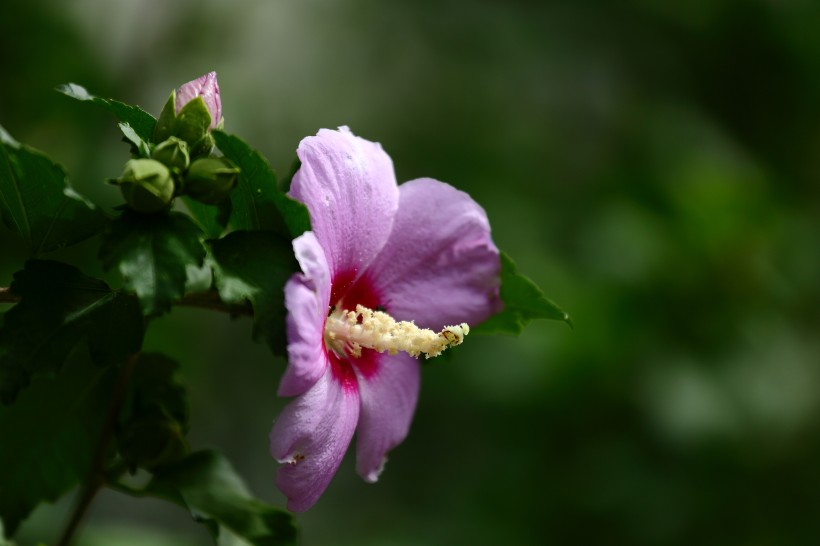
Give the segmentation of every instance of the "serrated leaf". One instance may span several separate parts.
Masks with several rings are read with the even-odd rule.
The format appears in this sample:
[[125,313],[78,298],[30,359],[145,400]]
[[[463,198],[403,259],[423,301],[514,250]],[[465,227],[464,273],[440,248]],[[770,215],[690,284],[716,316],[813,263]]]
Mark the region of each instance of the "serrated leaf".
[[81,350],[74,353],[56,377],[40,375],[34,378],[31,385],[11,407],[0,406],[0,438],[4,438],[0,456],[0,515],[5,523],[7,535],[13,535],[19,524],[41,502],[52,502],[87,477],[105,420],[113,386],[118,374],[118,367],[100,368],[92,364],[86,351]]
[[292,199],[278,189],[276,176],[266,159],[236,136],[215,129],[212,133],[217,146],[223,154],[241,169],[238,187],[230,194],[233,207],[231,222],[234,227],[241,230],[271,230],[291,240],[311,229],[309,214],[304,205]]
[[267,504],[253,496],[228,460],[216,451],[200,451],[191,454],[177,463],[159,468],[143,490],[127,490],[131,495],[159,497],[188,509],[195,520],[204,524],[217,542],[222,544],[233,535],[253,546],[289,546],[297,543],[298,533],[292,516],[285,511]]
[[14,275],[10,290],[23,299],[3,315],[0,327],[0,400],[6,404],[12,403],[22,388],[28,385],[33,375],[58,371],[77,344],[86,339],[93,362],[102,367],[120,364],[131,354],[139,350],[142,342],[144,325],[136,300],[120,291],[111,290],[105,282],[84,275],[74,267],[55,261],[29,260],[23,270]]
[[179,366],[174,360],[157,353],[141,353],[134,365],[120,418],[120,425],[117,430],[117,438],[122,458],[134,467],[152,468],[175,461],[187,454],[188,448],[185,438],[188,427],[188,405],[185,390],[175,377]]
[[231,215],[232,205],[230,200],[226,199],[217,205],[212,205],[203,203],[186,196],[182,196],[182,200],[189,211],[192,217],[199,225],[209,238],[218,238],[224,231],[227,226]]
[[99,232],[103,228],[105,218],[101,211],[71,188],[64,170],[43,153],[17,142],[0,126],[0,208],[5,223],[29,242],[31,256],[35,256],[79,242]]
[[77,100],[83,101],[87,101],[105,108],[115,115],[118,121],[129,124],[140,138],[146,142],[150,142],[152,138],[154,128],[156,121],[154,117],[137,106],[130,105],[111,99],[107,99],[91,95],[86,89],[79,85],[72,83],[68,83],[57,86],[57,91]]
[[210,242],[215,284],[223,301],[230,303],[242,303],[249,300],[254,309],[254,339],[263,338],[274,353],[284,355],[286,351],[284,292],[284,284],[298,268],[290,242],[272,232],[258,231],[235,231],[221,239]]
[[504,309],[474,329],[476,333],[497,333],[518,335],[529,322],[535,319],[542,319],[561,320],[572,326],[571,317],[554,302],[545,296],[541,290],[527,277],[518,273],[516,265],[503,251],[500,256],[502,266],[500,295],[504,305]]
[[175,212],[168,214],[140,214],[126,209],[119,217],[111,221],[109,228],[104,234],[99,256],[105,269],[117,269],[123,277],[125,289],[135,292],[145,316],[158,316],[169,310],[173,302],[178,301],[184,294],[187,275],[186,270],[189,265],[201,267],[205,256],[205,250],[201,242],[202,231],[188,216]]

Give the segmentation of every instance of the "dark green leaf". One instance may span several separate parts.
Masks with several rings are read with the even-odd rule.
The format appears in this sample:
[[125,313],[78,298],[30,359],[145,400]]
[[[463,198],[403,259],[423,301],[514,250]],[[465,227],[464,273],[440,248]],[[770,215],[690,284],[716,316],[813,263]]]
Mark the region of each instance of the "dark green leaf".
[[74,191],[68,183],[65,171],[42,153],[17,142],[0,126],[0,207],[5,223],[29,242],[32,257],[64,247],[85,239],[99,232],[104,224],[104,215],[91,203]]
[[185,438],[188,426],[188,406],[184,387],[174,378],[179,364],[164,355],[152,353],[141,353],[135,364],[121,416],[117,436],[121,457],[131,465],[149,469],[175,461],[187,454],[188,448]]
[[263,338],[275,354],[285,354],[285,331],[284,284],[298,267],[289,241],[271,232],[257,231],[235,231],[223,238],[210,243],[213,262],[215,284],[223,301],[230,303],[240,303],[249,300],[254,308],[254,339]]
[[503,310],[475,328],[476,333],[497,333],[518,335],[531,320],[542,319],[562,320],[573,326],[570,316],[551,300],[544,296],[541,290],[528,278],[518,273],[516,265],[503,251],[501,257],[502,268],[500,296],[505,305]]
[[41,502],[52,502],[88,476],[110,402],[111,392],[118,374],[118,367],[100,368],[91,363],[86,351],[77,350],[56,377],[40,375],[34,378],[31,385],[11,407],[0,406],[0,436],[3,440],[3,447],[0,451],[0,515],[5,523],[7,534],[13,535],[18,525]]
[[153,478],[143,490],[123,489],[128,493],[137,496],[159,497],[188,509],[194,519],[204,524],[219,544],[228,544],[232,535],[254,546],[284,546],[296,544],[298,535],[293,519],[287,512],[267,504],[254,497],[230,463],[223,455],[213,451],[199,451],[191,454],[177,463],[159,468]]
[[217,146],[227,158],[234,162],[241,170],[239,184],[231,194],[233,204],[232,225],[238,229],[247,230],[271,230],[291,240],[306,231],[310,230],[310,220],[308,212],[304,205],[292,199],[278,189],[276,176],[265,158],[236,136],[219,131],[212,131]]
[[228,223],[231,214],[232,204],[230,199],[226,199],[217,205],[213,205],[202,203],[187,196],[183,196],[182,200],[194,219],[200,226],[209,238],[218,238],[224,231]]
[[126,123],[131,126],[138,136],[145,142],[150,142],[152,138],[154,128],[156,121],[154,117],[137,106],[128,105],[124,103],[114,100],[101,98],[90,94],[85,88],[76,84],[70,83],[57,86],[58,91],[72,98],[82,101],[89,101],[95,104],[102,106],[110,111],[121,122]]
[[201,267],[206,252],[201,242],[202,231],[188,216],[178,213],[146,215],[126,210],[120,216],[112,221],[104,236],[99,255],[105,269],[116,268],[123,276],[125,288],[135,291],[145,316],[157,316],[169,310],[172,303],[181,299],[185,291],[186,271],[187,266]]
[[29,260],[25,265],[25,269],[15,274],[10,290],[22,298],[21,302],[5,313],[0,326],[0,399],[7,404],[13,401],[20,390],[27,385],[34,374],[58,371],[76,344],[86,339],[93,361],[99,366],[108,366],[121,363],[141,346],[144,326],[136,300],[119,291],[111,290],[105,282],[84,275],[74,267],[55,261]]

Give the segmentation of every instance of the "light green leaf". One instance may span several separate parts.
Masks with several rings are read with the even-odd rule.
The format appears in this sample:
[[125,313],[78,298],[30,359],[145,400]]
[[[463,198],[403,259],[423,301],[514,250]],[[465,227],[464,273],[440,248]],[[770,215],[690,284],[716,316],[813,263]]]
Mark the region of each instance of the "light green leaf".
[[40,502],[52,502],[86,478],[91,468],[95,447],[98,443],[110,402],[111,393],[118,374],[118,367],[100,368],[92,364],[86,351],[80,350],[74,353],[60,372],[55,377],[39,375],[33,379],[31,385],[12,406],[0,406],[0,434],[4,447],[0,451],[0,516],[4,521],[9,537],[14,534],[19,524]]
[[189,510],[195,520],[204,524],[219,544],[236,543],[231,540],[237,537],[245,543],[255,546],[289,546],[297,543],[298,533],[292,517],[285,511],[266,504],[253,496],[228,460],[222,455],[214,451],[201,451],[190,454],[182,461],[156,469],[152,479],[144,489],[135,489],[119,486],[122,491],[135,496],[146,496],[162,498]]
[[561,320],[572,326],[571,317],[554,302],[545,296],[541,290],[528,278],[518,273],[516,265],[503,251],[501,257],[502,266],[500,295],[504,305],[504,309],[474,329],[475,333],[497,333],[518,335],[529,322],[535,319],[542,319]]
[[310,229],[310,219],[306,206],[292,199],[278,189],[276,176],[266,159],[236,136],[219,131],[211,131],[217,146],[227,158],[234,162],[241,170],[239,184],[231,194],[233,206],[231,222],[234,227],[241,230],[271,230],[291,240]]
[[265,340],[275,354],[285,354],[285,325],[284,284],[298,268],[290,242],[272,232],[258,231],[235,231],[221,239],[210,242],[215,283],[223,302],[240,304],[249,300],[254,309],[254,338]]
[[118,124],[119,127],[125,138],[132,146],[132,155],[136,157],[147,158],[151,156],[150,148],[147,142],[143,140],[129,124],[124,122]]
[[91,95],[86,89],[79,85],[71,83],[58,85],[57,90],[69,97],[82,101],[87,101],[105,108],[115,115],[118,121],[128,124],[144,142],[149,142],[152,140],[153,132],[156,121],[154,117],[137,106],[130,105],[111,99],[107,99]]
[[104,215],[94,205],[74,191],[69,184],[64,170],[42,153],[17,142],[0,126],[0,212],[6,225],[29,242],[31,255],[35,256],[79,242],[99,232],[104,224]]
[[139,350],[142,342],[144,324],[136,300],[120,291],[111,290],[105,282],[84,275],[74,267],[55,261],[29,260],[22,271],[16,272],[10,290],[23,300],[4,314],[0,323],[0,400],[6,404],[11,403],[23,387],[28,385],[33,375],[58,371],[76,345],[87,339],[92,360],[100,367],[122,364],[130,354]]
[[205,250],[201,242],[202,231],[187,215],[174,212],[167,214],[140,214],[126,209],[120,216],[112,221],[104,236],[99,255],[105,269],[117,269],[123,277],[125,288],[136,293],[145,316],[158,316],[170,310],[172,303],[181,299],[184,293],[187,275],[186,270],[189,265],[201,267],[205,256]]

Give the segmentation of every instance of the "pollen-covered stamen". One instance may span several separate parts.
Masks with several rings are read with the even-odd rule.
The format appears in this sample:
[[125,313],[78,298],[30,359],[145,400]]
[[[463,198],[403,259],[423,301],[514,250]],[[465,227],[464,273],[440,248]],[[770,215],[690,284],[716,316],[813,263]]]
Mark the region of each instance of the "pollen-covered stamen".
[[339,306],[332,310],[326,321],[324,335],[326,346],[341,356],[360,357],[362,347],[392,354],[404,351],[415,358],[423,354],[428,358],[437,356],[448,348],[461,344],[470,329],[466,323],[446,327],[438,333],[428,329],[419,328],[413,322],[397,321],[385,312],[373,310],[358,304],[355,311],[345,311]]

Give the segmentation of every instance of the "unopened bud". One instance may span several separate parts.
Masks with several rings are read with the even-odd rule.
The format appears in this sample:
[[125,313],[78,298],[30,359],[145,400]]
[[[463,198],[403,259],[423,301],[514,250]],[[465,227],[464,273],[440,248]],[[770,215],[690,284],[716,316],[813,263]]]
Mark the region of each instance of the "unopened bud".
[[219,89],[215,71],[185,84],[171,94],[162,111],[155,127],[154,142],[161,142],[172,136],[177,136],[188,143],[192,157],[207,155],[213,148],[212,140],[204,139],[211,129],[221,127],[223,122]]
[[113,182],[120,186],[123,196],[130,207],[137,212],[146,213],[154,213],[167,208],[174,198],[174,183],[169,169],[158,161],[151,159],[131,159],[126,164],[122,176]]
[[175,137],[169,137],[168,139],[157,146],[150,157],[162,163],[170,169],[175,169],[182,173],[189,167],[189,158],[188,145],[185,141]]
[[194,161],[187,172],[184,189],[186,194],[199,201],[209,204],[217,204],[226,198],[238,183],[240,169],[230,161],[224,158],[202,158]]

